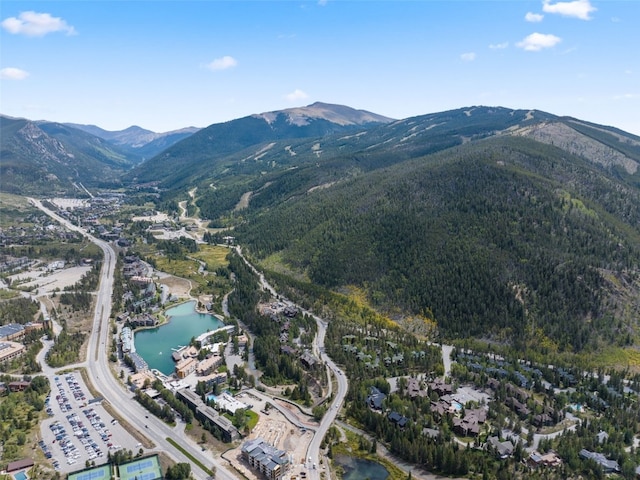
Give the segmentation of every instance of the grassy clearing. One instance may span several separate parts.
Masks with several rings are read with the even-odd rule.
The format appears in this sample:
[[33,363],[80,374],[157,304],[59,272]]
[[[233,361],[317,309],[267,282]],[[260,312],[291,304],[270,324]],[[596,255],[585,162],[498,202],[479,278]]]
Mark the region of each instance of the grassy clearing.
[[625,368],[627,367],[634,370],[640,370],[640,350],[632,348],[627,348],[625,349],[611,346],[609,347],[603,348],[591,354],[591,360],[596,366],[609,367],[613,366],[618,367]]
[[25,197],[4,193],[0,193],[0,227],[6,228],[12,226],[18,226],[27,227],[33,224],[25,221],[25,217],[32,213],[36,213],[37,209],[29,204]]
[[[196,295],[206,292],[215,294],[217,290],[228,291],[228,286],[224,278],[213,275],[219,267],[225,268],[228,264],[226,257],[229,252],[228,248],[211,245],[199,245],[197,252],[189,254],[189,258],[177,259],[172,259],[163,255],[155,249],[154,245],[146,245],[138,250],[141,255],[154,261],[156,269],[174,276],[191,281],[192,287],[192,293]],[[204,262],[206,266],[205,271],[199,272],[200,262]]]
[[12,246],[8,252],[14,256],[27,256],[33,259],[38,259],[42,261],[46,261],[62,259],[72,259],[89,258],[98,259],[102,258],[102,252],[100,248],[94,244],[84,239],[79,242],[64,242],[56,240],[49,240],[45,243],[40,245],[20,245]]
[[247,427],[248,425],[250,432],[254,429],[257,424],[259,420],[259,416],[257,413],[250,410],[246,410],[246,415],[248,418],[247,423]]
[[290,268],[284,261],[280,252],[271,255],[260,261],[259,266],[261,270],[273,271],[277,273],[283,274],[302,282],[311,282],[307,275],[302,272],[296,271]]
[[228,264],[227,256],[230,250],[228,248],[215,245],[199,245],[197,252],[191,256],[205,263],[208,271],[212,272],[221,267],[226,267]]
[[19,292],[10,290],[0,290],[0,300],[6,300],[14,298],[20,296]]
[[161,271],[168,273],[175,276],[188,279],[198,285],[202,285],[206,284],[205,278],[202,274],[198,273],[199,265],[197,261],[188,259],[180,260],[172,259],[160,256],[155,258],[156,268]]

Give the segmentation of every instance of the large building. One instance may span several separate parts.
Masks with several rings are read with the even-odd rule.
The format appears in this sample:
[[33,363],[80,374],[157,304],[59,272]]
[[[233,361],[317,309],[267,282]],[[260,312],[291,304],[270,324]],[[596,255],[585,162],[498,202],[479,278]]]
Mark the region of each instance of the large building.
[[177,377],[182,379],[186,377],[190,374],[196,371],[196,368],[198,363],[195,358],[186,358],[176,365],[175,370]]
[[240,435],[236,427],[226,417],[219,415],[217,411],[211,407],[207,406],[199,406],[196,410],[196,418],[202,422],[209,422],[219,433],[224,442],[232,442],[239,439]]
[[240,438],[240,434],[236,428],[227,418],[220,416],[216,410],[206,405],[197,393],[187,388],[183,388],[176,391],[177,398],[185,402],[190,409],[194,411],[196,418],[203,423],[207,422],[219,432],[223,441],[227,442],[231,442]]
[[283,479],[290,466],[289,456],[285,451],[280,450],[269,444],[263,438],[258,438],[245,442],[242,447],[242,456],[252,468],[257,470],[270,480],[279,480]]
[[15,323],[11,323],[6,325],[0,326],[0,341],[11,341],[23,337],[25,333],[25,326]]
[[0,362],[10,360],[22,354],[26,350],[25,346],[19,343],[15,342],[0,342]]

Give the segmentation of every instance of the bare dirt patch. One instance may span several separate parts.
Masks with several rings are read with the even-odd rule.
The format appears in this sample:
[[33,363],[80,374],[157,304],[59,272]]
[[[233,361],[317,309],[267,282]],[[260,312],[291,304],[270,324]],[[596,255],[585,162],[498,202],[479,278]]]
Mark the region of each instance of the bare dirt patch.
[[39,294],[51,293],[57,290],[62,290],[66,287],[70,287],[80,280],[91,268],[90,266],[76,266],[64,269],[50,271],[44,266],[33,269],[14,275],[10,277],[13,284],[19,283],[21,287],[35,288]]
[[190,293],[192,286],[191,282],[187,279],[159,272],[154,272],[160,275],[159,276],[158,283],[165,285],[168,287],[171,294],[181,298],[190,298]]
[[234,211],[237,211],[245,209],[249,206],[250,199],[253,192],[250,192],[252,191],[244,193],[241,197],[241,198],[237,204],[234,208]]
[[[307,449],[313,435],[312,431],[298,428],[291,423],[279,412],[275,408],[271,408],[268,416],[261,412],[259,420],[249,437],[245,441],[257,438],[261,438],[277,448],[285,451],[289,454],[293,464],[293,471],[299,471],[305,460]],[[241,451],[241,445],[238,446],[224,453],[223,457],[232,463],[234,467],[251,480],[263,478],[256,471],[251,469],[242,458]],[[260,406],[265,403],[252,398],[254,406]]]
[[147,221],[155,223],[157,223],[171,220],[170,219],[169,216],[165,213],[161,213],[159,212],[154,215],[150,216],[137,216],[132,218],[132,221]]

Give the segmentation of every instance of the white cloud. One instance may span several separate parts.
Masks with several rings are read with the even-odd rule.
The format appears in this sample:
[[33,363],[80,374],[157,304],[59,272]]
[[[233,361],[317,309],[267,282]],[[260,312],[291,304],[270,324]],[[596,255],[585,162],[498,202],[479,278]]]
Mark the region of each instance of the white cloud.
[[494,44],[490,44],[489,47],[490,49],[495,50],[499,50],[508,48],[509,44],[509,42],[502,42],[504,43]]
[[236,59],[230,56],[224,56],[214,60],[210,63],[205,66],[210,70],[217,71],[224,70],[235,67],[238,63]]
[[326,6],[328,1],[329,0],[318,0],[318,5],[321,6]]
[[297,102],[297,101],[306,99],[308,96],[305,92],[299,89],[295,89],[294,91],[284,96],[285,99],[290,102]]
[[640,99],[640,94],[627,93],[627,94],[613,96],[614,100],[635,100]]
[[525,16],[525,21],[535,23],[543,21],[544,16],[545,15],[528,12]]
[[476,53],[474,52],[468,52],[460,55],[461,60],[466,62],[470,62],[475,60],[476,58]]
[[552,5],[549,0],[543,0],[543,11],[547,13],[558,14],[564,16],[577,18],[583,20],[591,20],[590,14],[597,10],[597,9],[590,4],[590,0],[577,0],[566,2],[558,2]]
[[23,80],[29,76],[28,72],[18,68],[11,67],[7,67],[0,70],[0,79],[7,80]]
[[516,44],[518,47],[523,49],[527,51],[539,51],[545,48],[550,48],[561,42],[561,38],[551,34],[533,33],[526,37],[520,42]]
[[58,17],[53,17],[48,13],[40,13],[32,11],[20,12],[18,17],[10,17],[2,21],[1,26],[10,33],[15,34],[21,34],[32,37],[40,37],[50,33],[59,32],[63,32],[69,35],[76,35],[74,27],[68,25],[65,20]]

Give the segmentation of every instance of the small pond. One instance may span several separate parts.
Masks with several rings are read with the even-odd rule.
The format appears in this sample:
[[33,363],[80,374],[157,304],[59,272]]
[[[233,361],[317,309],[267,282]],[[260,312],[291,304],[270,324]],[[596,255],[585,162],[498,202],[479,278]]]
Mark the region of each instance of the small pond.
[[363,480],[367,479],[372,480],[385,480],[388,478],[389,474],[385,467],[379,463],[372,461],[353,457],[345,455],[335,455],[333,460],[336,465],[342,467],[344,471],[343,480]]

